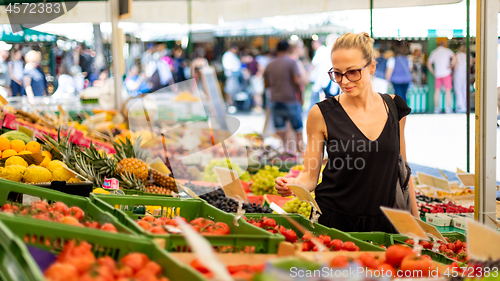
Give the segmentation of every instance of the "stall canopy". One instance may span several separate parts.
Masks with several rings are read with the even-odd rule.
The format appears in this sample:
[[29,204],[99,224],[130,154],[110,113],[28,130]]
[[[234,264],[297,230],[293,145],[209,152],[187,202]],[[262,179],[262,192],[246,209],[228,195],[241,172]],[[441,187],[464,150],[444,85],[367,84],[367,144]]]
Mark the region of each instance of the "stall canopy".
[[[141,23],[145,22],[158,23],[189,23],[188,11],[191,4],[191,23],[201,23],[218,24],[222,21],[230,21],[252,19],[282,15],[317,13],[333,11],[360,9],[370,9],[370,0],[357,0],[343,1],[333,0],[313,1],[291,0],[180,0],[146,1],[137,0],[132,2],[132,16],[122,21]],[[107,1],[81,1],[65,14],[51,21],[51,23],[70,23],[87,22],[98,23],[111,21]],[[373,0],[373,8],[384,8],[407,7],[449,4],[461,2],[460,0]],[[0,23],[10,23],[6,13],[0,13]],[[34,0],[34,2],[42,2],[42,0]]]
[[0,25],[0,40],[10,43],[38,42],[55,42],[58,38],[54,35],[30,29],[26,29],[16,33],[13,33],[12,29],[11,29],[10,25]]

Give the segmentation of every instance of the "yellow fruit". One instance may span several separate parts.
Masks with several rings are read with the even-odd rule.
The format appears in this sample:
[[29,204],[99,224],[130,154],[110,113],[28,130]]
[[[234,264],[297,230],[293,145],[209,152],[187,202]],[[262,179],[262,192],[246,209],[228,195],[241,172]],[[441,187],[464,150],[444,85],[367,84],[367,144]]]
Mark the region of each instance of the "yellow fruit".
[[31,151],[27,151],[26,150],[19,152],[18,155],[28,154],[32,154],[32,152]]
[[149,169],[148,164],[141,160],[136,158],[125,158],[118,163],[118,170],[119,174],[123,174],[126,172],[128,172],[132,174],[137,178],[143,181],[146,181],[148,177],[148,173]]
[[110,194],[110,192],[102,188],[95,188],[94,190],[93,188],[93,193],[104,194]]
[[0,136],[0,150],[4,150],[12,148],[11,147],[10,142],[8,138]]
[[47,157],[45,157],[41,163],[40,162],[39,166],[46,168],[47,166],[51,161],[51,159]]
[[6,160],[5,164],[6,168],[7,166],[16,165],[20,165],[26,167],[28,167],[28,163],[21,157],[17,156],[12,156]]
[[20,152],[24,150],[26,146],[24,141],[22,140],[12,140],[11,144],[11,148],[17,152]]
[[40,151],[41,147],[41,146],[38,142],[34,141],[30,141],[32,142],[27,143],[25,149],[33,153],[38,153]]
[[58,168],[67,167],[64,163],[58,160],[54,160],[50,162],[49,162],[46,168],[50,171],[52,172],[56,169]]
[[17,155],[17,152],[15,150],[11,149],[8,149],[4,150],[2,154],[2,158],[6,158],[12,156]]
[[50,152],[46,151],[42,151],[41,153],[43,157],[44,156],[46,158],[50,158],[48,159],[52,160],[52,154],[51,156]]
[[21,182],[21,180],[26,169],[26,167],[19,165],[12,165],[4,168],[0,171],[0,177],[4,179],[11,180],[17,182]]
[[63,181],[69,181],[70,179],[75,177],[75,174],[69,171],[62,167],[58,168],[57,168],[52,171],[52,180]]
[[25,172],[24,171],[24,176],[23,178],[25,183],[41,183],[50,182],[52,178],[52,175],[50,171],[45,168],[38,166],[32,166],[28,168],[27,168]]
[[82,181],[78,179],[73,177],[73,178],[70,179],[66,182],[71,183],[78,183],[82,182]]

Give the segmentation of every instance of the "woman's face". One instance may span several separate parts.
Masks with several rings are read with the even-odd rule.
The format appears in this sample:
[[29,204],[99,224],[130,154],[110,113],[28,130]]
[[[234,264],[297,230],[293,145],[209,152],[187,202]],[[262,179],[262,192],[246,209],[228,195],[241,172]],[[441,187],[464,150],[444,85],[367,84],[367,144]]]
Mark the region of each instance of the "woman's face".
[[[350,49],[341,49],[335,50],[332,54],[332,62],[333,70],[337,72],[344,73],[349,70],[354,70],[363,68],[368,62],[363,56],[362,50],[356,48]],[[349,81],[344,74],[339,85],[342,91],[348,96],[355,97],[364,92],[372,88],[371,76],[375,71],[375,61],[373,61],[361,71],[361,80],[354,82]]]

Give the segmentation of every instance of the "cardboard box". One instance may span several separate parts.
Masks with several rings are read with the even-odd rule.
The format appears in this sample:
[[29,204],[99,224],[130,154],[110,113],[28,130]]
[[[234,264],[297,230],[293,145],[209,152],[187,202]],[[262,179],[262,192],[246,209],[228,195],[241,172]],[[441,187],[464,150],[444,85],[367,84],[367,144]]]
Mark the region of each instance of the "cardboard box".
[[426,213],[426,222],[432,225],[437,226],[450,226],[452,218],[444,214],[437,213],[435,214],[430,213]]

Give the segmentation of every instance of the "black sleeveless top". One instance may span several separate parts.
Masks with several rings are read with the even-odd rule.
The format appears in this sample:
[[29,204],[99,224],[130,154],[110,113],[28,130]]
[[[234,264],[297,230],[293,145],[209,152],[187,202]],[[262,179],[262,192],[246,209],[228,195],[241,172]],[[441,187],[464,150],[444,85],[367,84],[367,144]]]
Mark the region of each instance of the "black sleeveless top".
[[[358,232],[381,231],[395,234],[395,229],[382,212],[380,206],[392,207],[394,203],[397,174],[397,167],[399,151],[399,141],[398,132],[399,120],[394,120],[393,115],[388,113],[388,117],[385,126],[377,140],[371,141],[361,132],[348,115],[334,96],[318,103],[326,124],[327,132],[326,146],[328,155],[328,162],[323,171],[322,183],[316,187],[316,200],[323,213],[317,221],[326,226],[349,232]],[[396,95],[394,98],[400,119],[409,114],[411,110],[403,99]]]

